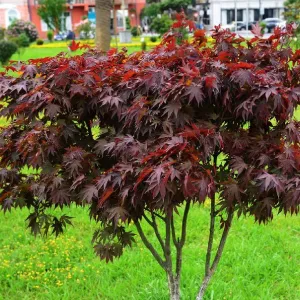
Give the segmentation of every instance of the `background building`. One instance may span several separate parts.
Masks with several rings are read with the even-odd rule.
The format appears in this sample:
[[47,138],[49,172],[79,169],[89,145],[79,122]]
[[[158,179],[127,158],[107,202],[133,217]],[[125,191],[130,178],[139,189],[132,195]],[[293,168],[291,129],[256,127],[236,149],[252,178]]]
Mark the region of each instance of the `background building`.
[[[269,18],[283,18],[284,6],[284,0],[216,0],[196,0],[196,7],[199,14],[203,16],[203,23],[209,27],[211,27],[219,24],[226,25],[232,23],[235,19],[235,12],[237,12],[236,20],[243,22],[249,21],[248,22],[258,21],[261,14],[262,19]],[[248,21],[247,18],[247,11],[248,13]]]
[[7,28],[12,22],[15,19],[30,20],[28,1],[26,0],[0,0],[0,27],[2,27]]
[[[123,23],[124,19],[123,15],[129,18],[131,26],[137,26],[137,24],[140,24],[140,14],[146,3],[146,0],[124,0],[125,7],[122,7],[122,0],[115,0],[115,11],[116,15],[113,19],[113,11],[111,12],[112,26],[113,28],[113,20],[115,20],[115,24],[118,32],[124,29],[124,25]],[[95,21],[95,0],[72,0],[71,4],[67,4],[67,8],[66,11],[62,17],[65,18],[65,26],[64,30],[74,30],[74,25],[80,22],[84,16],[88,16],[91,21]],[[30,4],[29,7],[31,11],[32,21],[37,27],[41,38],[45,38],[48,29],[46,24],[41,20],[37,13],[38,5],[38,0],[28,0]]]
[[248,21],[258,21],[260,16],[260,8],[261,10],[262,19],[269,18],[283,18],[282,14],[284,11],[284,0],[261,0],[263,1],[255,0],[237,0],[236,2],[232,0],[210,0],[210,24],[215,25],[219,24],[224,25],[232,23],[235,19],[235,4],[237,8],[237,21],[247,22],[247,10],[249,18]]
[[[41,20],[37,13],[38,5],[39,0],[0,0],[0,27],[4,27],[7,28],[14,19],[21,19],[33,22],[37,27],[40,38],[46,38],[48,27],[46,23]],[[113,20],[115,20],[115,24],[118,32],[124,29],[124,23],[125,17],[129,18],[131,26],[136,26],[140,24],[140,15],[142,10],[146,4],[146,0],[115,0],[115,19],[112,10],[111,14],[112,24],[113,28]],[[62,30],[74,30],[75,24],[78,24],[84,16],[88,16],[91,21],[95,21],[95,0],[71,0],[71,4],[67,4],[66,10],[62,17],[64,19],[65,28]],[[121,5],[124,3],[124,7]]]

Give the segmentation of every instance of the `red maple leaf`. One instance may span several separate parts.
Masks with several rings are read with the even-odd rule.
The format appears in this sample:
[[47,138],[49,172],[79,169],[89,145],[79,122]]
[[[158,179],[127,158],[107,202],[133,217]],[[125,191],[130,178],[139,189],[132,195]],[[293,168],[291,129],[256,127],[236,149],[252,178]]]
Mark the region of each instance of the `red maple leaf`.
[[221,62],[225,62],[229,61],[230,55],[231,54],[227,51],[221,51],[220,53],[219,51],[218,58]]
[[206,88],[212,89],[217,87],[216,81],[216,77],[212,76],[207,76],[205,79],[205,84]]
[[117,48],[111,48],[107,53],[108,56],[112,56],[116,54],[117,52]]
[[123,81],[128,81],[132,76],[136,74],[135,71],[131,70],[128,71],[128,72],[124,74],[123,79]]
[[80,42],[76,43],[75,40],[73,40],[69,47],[70,51],[74,52],[74,51],[78,50],[80,46]]
[[101,197],[98,202],[98,208],[100,208],[103,204],[110,196],[114,191],[112,187],[108,187]]
[[205,30],[197,29],[199,30],[195,30],[194,35],[195,38],[198,38],[206,36],[205,35]]

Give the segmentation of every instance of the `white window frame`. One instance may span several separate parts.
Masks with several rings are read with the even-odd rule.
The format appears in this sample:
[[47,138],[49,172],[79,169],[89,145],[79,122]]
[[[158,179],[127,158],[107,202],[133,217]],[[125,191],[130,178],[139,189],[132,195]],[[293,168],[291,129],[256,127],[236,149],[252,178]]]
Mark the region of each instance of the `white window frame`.
[[41,18],[41,31],[43,32],[47,32],[48,30],[48,26]]
[[9,12],[14,11],[16,14],[16,19],[20,19],[20,12],[15,8],[10,8],[6,10],[6,23],[5,21],[6,25],[6,29],[11,23],[9,19],[10,15],[9,16]]

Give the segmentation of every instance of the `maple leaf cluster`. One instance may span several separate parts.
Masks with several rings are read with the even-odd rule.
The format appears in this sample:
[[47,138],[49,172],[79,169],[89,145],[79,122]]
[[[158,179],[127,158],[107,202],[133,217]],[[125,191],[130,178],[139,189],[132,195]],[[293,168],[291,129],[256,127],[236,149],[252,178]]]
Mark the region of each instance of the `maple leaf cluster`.
[[[25,64],[8,66],[8,70],[22,73],[17,79],[3,72],[0,81],[1,116],[9,120],[9,125],[0,129],[0,201],[3,211],[26,206],[34,211],[29,217],[29,224],[34,234],[51,228],[58,235],[70,221],[64,214],[61,219],[47,215],[47,208],[68,206],[72,203],[89,206],[91,216],[104,226],[94,234],[95,250],[103,259],[110,260],[121,255],[124,247],[133,243],[133,234],[125,230],[125,224],[142,219],[146,211],[162,214],[175,210],[188,200],[201,203],[218,193],[219,214],[233,209],[240,215],[253,215],[258,222],[265,222],[272,219],[274,210],[293,213],[299,212],[300,196],[300,122],[294,119],[294,113],[300,102],[300,52],[292,50],[289,45],[294,29],[290,24],[284,30],[276,29],[270,37],[265,39],[258,34],[249,40],[216,27],[212,33],[213,42],[207,46],[204,32],[197,30],[193,42],[184,41],[178,44],[178,32],[172,31],[165,35],[161,44],[149,52],[127,54],[125,49],[120,52],[111,49],[107,55],[91,50],[79,56],[67,57],[63,53],[53,58],[31,59]],[[174,27],[189,26],[179,17]],[[35,171],[29,175],[23,171],[28,165]]]

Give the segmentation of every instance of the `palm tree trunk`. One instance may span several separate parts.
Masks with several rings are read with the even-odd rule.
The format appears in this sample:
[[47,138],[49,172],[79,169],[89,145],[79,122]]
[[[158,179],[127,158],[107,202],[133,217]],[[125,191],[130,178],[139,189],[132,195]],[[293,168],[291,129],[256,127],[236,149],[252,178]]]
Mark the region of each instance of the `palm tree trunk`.
[[96,45],[98,50],[106,51],[109,50],[110,46],[111,35],[110,30],[111,18],[112,0],[96,0],[96,9],[95,7],[96,15]]

